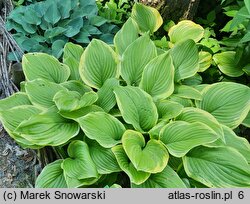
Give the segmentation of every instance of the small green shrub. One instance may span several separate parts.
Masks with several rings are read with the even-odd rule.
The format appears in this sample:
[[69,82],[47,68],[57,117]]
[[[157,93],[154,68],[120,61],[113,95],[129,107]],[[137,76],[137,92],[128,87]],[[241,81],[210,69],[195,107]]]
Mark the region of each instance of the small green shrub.
[[[204,69],[204,62],[199,59],[198,43],[205,33],[202,27],[189,21],[183,21],[169,30],[170,46],[167,51],[156,47],[149,35],[161,27],[162,21],[157,10],[135,3],[132,14],[114,38],[114,48],[100,40],[95,39],[84,49],[78,45],[67,43],[64,49],[63,64],[49,54],[39,53],[31,53],[24,55],[22,63],[26,80],[22,85],[22,91],[0,101],[0,118],[6,131],[22,146],[36,149],[51,146],[63,152],[61,158],[46,166],[36,180],[36,187],[108,187],[115,186],[143,188],[230,187],[250,187],[250,153],[250,146],[247,140],[236,135],[233,130],[241,124],[249,126],[249,120],[245,119],[250,109],[250,88],[244,85],[231,82],[221,82],[209,85],[193,80],[200,68]],[[207,58],[206,54],[202,53],[202,58]]]
[[53,55],[58,58],[62,55],[64,45],[69,41],[79,43],[86,46],[92,38],[98,38],[108,43],[112,42],[114,34],[119,30],[117,26],[107,23],[106,19],[97,15],[98,9],[95,0],[74,0],[70,1],[58,0],[53,1],[47,0],[45,1],[39,2],[26,6],[21,6],[14,9],[10,14],[6,25],[8,30],[13,32],[13,36],[14,38],[22,49],[27,52],[44,52]]

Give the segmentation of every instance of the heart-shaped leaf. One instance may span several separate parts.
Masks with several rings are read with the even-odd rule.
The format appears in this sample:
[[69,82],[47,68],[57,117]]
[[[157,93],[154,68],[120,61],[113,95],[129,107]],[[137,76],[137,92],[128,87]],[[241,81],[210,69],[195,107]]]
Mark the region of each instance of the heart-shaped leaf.
[[197,146],[213,142],[218,139],[216,132],[215,132],[205,124],[198,122],[190,123],[182,121],[176,121],[168,124],[164,127],[160,133],[160,139],[166,146],[171,155],[175,156],[176,157],[182,157],[189,151],[193,148]]
[[138,132],[131,130],[127,130],[122,137],[122,141],[123,147],[130,160],[137,170],[152,173],[158,173],[162,171],[166,166],[168,161],[169,156],[167,150],[159,140],[152,139],[147,142],[147,144],[146,145],[145,140],[142,134]]
[[78,119],[78,121],[82,129],[88,138],[95,140],[102,146],[106,148],[110,148],[121,142],[121,138],[124,132],[125,132],[125,128],[124,126],[119,120],[112,116],[104,112],[92,112],[94,113],[90,113],[85,116]]
[[173,101],[167,100],[161,100],[156,103],[156,104],[160,120],[161,119],[168,120],[176,117],[181,113],[184,107],[179,103]]
[[128,124],[132,124],[135,129],[142,132],[150,129],[156,124],[158,117],[157,110],[155,105],[151,96],[137,87],[127,86],[128,87],[124,87],[118,86],[120,87],[116,87],[114,91],[119,109],[121,112],[122,116],[124,119]]

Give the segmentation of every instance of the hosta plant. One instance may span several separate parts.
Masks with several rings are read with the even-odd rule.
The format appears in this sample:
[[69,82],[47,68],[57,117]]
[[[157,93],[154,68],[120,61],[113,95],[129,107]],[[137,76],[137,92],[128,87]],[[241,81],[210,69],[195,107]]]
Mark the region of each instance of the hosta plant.
[[67,43],[64,49],[63,64],[55,58],[45,53],[33,53],[25,54],[22,61],[26,80],[22,85],[22,91],[0,101],[0,118],[5,129],[21,146],[36,149],[51,146],[59,150],[61,158],[46,166],[36,180],[36,187],[109,187],[164,188],[207,187],[250,187],[250,146],[247,140],[236,135],[233,130],[243,122],[250,108],[250,90],[247,86],[231,82],[224,82],[207,85],[188,86],[187,80],[192,81],[200,67],[198,51],[196,41],[202,36],[202,32],[197,31],[195,26],[195,32],[180,38],[176,28],[170,32],[172,48],[167,51],[157,49],[150,36],[163,22],[157,10],[138,4],[134,5],[132,15],[114,37],[114,46],[109,45],[100,40],[95,39],[84,49],[78,45]]

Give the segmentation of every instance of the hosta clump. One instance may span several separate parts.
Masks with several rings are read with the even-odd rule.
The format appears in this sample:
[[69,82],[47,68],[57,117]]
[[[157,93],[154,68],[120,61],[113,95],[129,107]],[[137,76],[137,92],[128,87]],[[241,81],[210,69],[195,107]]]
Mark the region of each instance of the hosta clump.
[[[178,33],[172,31],[172,48],[167,51],[158,49],[150,39],[149,33],[154,32],[161,24],[161,18],[155,10],[136,3],[131,16],[114,38],[114,47],[94,38],[84,51],[80,46],[69,43],[64,47],[63,64],[49,54],[37,53],[31,53],[24,55],[22,62],[26,80],[22,85],[22,91],[0,102],[0,117],[5,129],[21,146],[37,149],[47,146],[52,146],[56,149],[65,150],[64,157],[51,163],[44,168],[36,182],[36,187],[117,187],[117,183],[123,187],[162,187],[167,188],[204,187],[250,187],[250,147],[248,141],[236,135],[233,130],[242,123],[250,109],[250,90],[247,86],[230,82],[217,83],[210,85],[189,86],[183,85],[184,81],[193,77],[199,69],[199,55],[195,41],[202,36],[202,32],[194,33],[184,40],[178,39]],[[144,14],[149,18],[143,21]]]
[[51,54],[58,58],[62,55],[64,45],[69,41],[87,45],[92,38],[99,38],[108,43],[112,42],[114,34],[118,31],[118,27],[107,22],[106,19],[97,15],[98,11],[95,0],[72,0],[72,1],[56,0],[52,1],[50,0],[39,2],[26,6],[22,6],[15,9],[11,12],[8,18],[7,25],[8,30],[12,31],[14,38],[22,49],[27,52],[43,52]]

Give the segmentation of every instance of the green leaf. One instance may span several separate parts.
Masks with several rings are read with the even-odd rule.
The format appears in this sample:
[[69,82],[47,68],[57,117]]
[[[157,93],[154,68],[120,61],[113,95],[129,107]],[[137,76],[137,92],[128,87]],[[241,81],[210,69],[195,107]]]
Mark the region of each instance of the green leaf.
[[122,56],[121,67],[121,74],[122,78],[126,81],[128,85],[137,85],[139,84],[141,79],[142,73],[145,67],[150,60],[157,56],[157,52],[156,48],[154,44],[150,39],[148,34],[144,34],[144,35],[135,40],[134,42],[129,45],[125,51]]
[[174,95],[182,98],[192,99],[201,100],[202,97],[200,92],[196,89],[191,87],[192,86],[180,85],[175,85]]
[[185,107],[193,107],[194,106],[192,100],[190,99],[183,98],[173,95],[171,95],[171,96],[168,100],[179,103],[180,104],[184,106]]
[[232,51],[227,51],[225,52],[219,53],[214,55],[213,58],[215,62],[219,68],[221,72],[231,77],[238,77],[244,74],[244,72],[241,67],[237,66],[237,63],[235,58],[236,52]]
[[96,101],[96,105],[100,106],[102,108],[107,112],[109,112],[116,104],[116,100],[114,92],[114,88],[120,85],[118,79],[113,78],[109,78],[111,79],[106,80],[102,87],[97,91],[98,96],[98,100]]
[[195,75],[199,68],[199,57],[198,50],[194,41],[192,40],[187,40],[177,44],[172,48],[170,53],[171,53],[175,70],[175,81],[179,82],[180,80],[188,78]]
[[209,68],[211,66],[212,62],[212,55],[208,52],[204,51],[200,51],[199,54],[199,68],[198,72],[203,72]]
[[122,139],[122,144],[124,149],[130,160],[134,166],[138,171],[142,171],[150,173],[158,173],[162,171],[166,167],[169,157],[167,150],[159,140],[152,139],[145,143],[145,140],[142,134],[138,132],[132,130],[128,130],[123,134]]
[[203,37],[204,35],[204,31],[203,27],[189,20],[183,20],[178,23],[178,24],[171,27],[168,33],[170,40],[171,43],[176,43],[182,41],[184,41],[190,39],[194,40],[196,42],[200,41]]
[[82,95],[86,93],[87,92],[89,92],[93,90],[89,87],[85,85],[81,82],[76,80],[69,80],[71,81],[67,81],[60,84],[61,85],[66,88],[70,91],[75,91],[81,94]]
[[140,185],[135,185],[137,184],[132,183],[132,188],[186,188],[186,186],[179,176],[178,175],[171,167],[167,166],[166,166],[164,170],[162,172],[155,174],[151,174],[149,178],[143,183]]
[[51,2],[51,3],[46,12],[44,16],[44,19],[49,23],[53,24],[53,25],[58,22],[61,18],[59,11],[57,7],[57,6],[56,2]]
[[99,174],[109,174],[115,172],[120,172],[121,170],[118,164],[114,154],[109,148],[105,148],[101,146],[96,142],[92,140],[90,143],[88,140],[89,149],[91,158],[92,158],[94,163],[95,163],[97,170]]
[[15,93],[9,97],[0,100],[0,112],[3,111],[5,111],[14,107],[22,105],[31,105],[31,103],[26,93],[18,92],[16,93]]
[[77,140],[74,141],[69,144],[68,149],[68,154],[70,158],[65,159],[62,164],[62,168],[64,171],[64,173],[68,187],[72,188],[73,187],[79,187],[77,186],[73,186],[72,184],[72,180],[78,180],[80,184],[81,183],[84,183],[86,179],[94,179],[98,177],[98,173],[95,165],[90,155],[88,146],[85,142]]
[[66,119],[60,116],[57,112],[51,111],[50,112],[50,108],[48,111],[31,117],[29,119],[22,122],[15,131],[15,133],[19,134],[24,138],[39,146],[57,146],[61,145],[65,143],[69,140],[77,135],[79,131],[79,126],[76,122],[69,120]]
[[78,121],[82,129],[88,138],[95,140],[102,146],[106,148],[110,148],[121,142],[121,138],[123,133],[125,132],[125,128],[124,126],[119,120],[112,116],[104,112],[92,112],[94,113],[90,113],[85,116],[78,119]]
[[117,145],[112,148],[112,150],[117,160],[120,167],[129,177],[131,182],[139,185],[140,184],[144,182],[149,178],[150,174],[151,173],[140,171],[138,171],[131,162],[126,154],[126,153],[123,148],[122,145]]
[[112,49],[112,48],[105,43],[99,40],[95,39],[91,41],[91,42],[86,49],[83,54],[81,58],[79,67],[80,71],[80,75],[83,81],[88,85],[97,89],[101,87],[107,79],[115,77],[119,76],[118,75],[117,62],[117,58],[116,54]]
[[54,105],[53,98],[57,92],[62,90],[66,90],[67,89],[58,84],[41,79],[34,79],[36,80],[26,82],[25,87],[26,92],[32,104],[42,108],[48,108]]
[[187,175],[195,180],[200,182],[209,187],[218,188],[246,187],[250,187],[250,168],[246,160],[239,152],[232,148],[228,147],[209,148],[200,146],[194,149],[189,152],[183,159],[184,167]]
[[151,96],[137,87],[127,86],[128,87],[123,87],[119,86],[121,87],[115,87],[114,91],[119,109],[121,112],[123,118],[128,124],[132,124],[135,129],[142,132],[151,129],[157,122],[158,116],[156,107]]
[[243,120],[242,124],[247,127],[250,128],[250,111],[244,120]]
[[67,185],[63,174],[63,170],[61,167],[63,160],[57,160],[45,166],[42,171],[37,178],[35,184],[35,188],[67,188]]
[[79,33],[80,31],[83,26],[83,21],[82,17],[77,17],[79,18],[70,19],[67,25],[65,26],[66,30],[64,34],[66,36],[69,38],[71,38]]
[[183,157],[189,151],[193,148],[197,146],[202,145],[213,142],[218,139],[217,133],[215,132],[205,124],[198,122],[190,123],[183,121],[176,121],[168,124],[164,127],[160,133],[160,139],[166,146],[171,155],[175,156],[176,157]]
[[122,55],[128,46],[138,38],[138,27],[137,25],[132,18],[129,18],[124,24],[121,29],[122,30],[118,31],[114,38],[114,43],[116,50],[119,54],[120,55]]
[[96,102],[98,97],[96,93],[92,91],[88,92],[87,92],[83,95],[75,91],[61,90],[62,91],[58,91],[54,96],[53,100],[59,110],[59,111],[63,111],[68,112],[77,110],[84,107],[89,106]]
[[49,38],[53,38],[59,36],[65,32],[66,30],[66,28],[60,27],[56,27],[48,29],[47,29],[44,34],[44,37],[48,39]]
[[81,56],[84,50],[80,45],[74,44],[70,42],[65,44],[63,58],[63,63],[67,65],[70,69],[70,75],[69,80],[80,80],[79,68],[79,64]]
[[53,42],[52,47],[52,55],[56,57],[56,58],[60,58],[63,52],[63,48],[65,44],[65,41],[63,40],[57,40]]
[[244,0],[244,2],[249,14],[250,14],[250,2],[248,0]]
[[30,81],[39,78],[47,80],[52,82],[59,83],[65,82],[69,77],[70,73],[68,66],[61,63],[54,57],[44,53],[29,53],[24,55],[22,61],[23,69],[26,79],[26,80]]
[[139,85],[140,87],[141,88],[152,96],[154,100],[164,99],[171,95],[173,93],[174,89],[174,68],[170,54],[168,53],[163,54],[156,57],[147,64],[143,72],[141,81]]
[[221,83],[216,83],[208,86],[203,89],[202,94],[202,101],[196,101],[197,107],[207,111],[213,115],[220,123],[225,125],[233,129],[240,125],[247,115],[250,109],[250,88],[244,85],[238,83],[228,82],[219,82]]
[[150,31],[152,33],[153,33],[159,29],[163,22],[163,20],[160,14],[157,9],[150,7],[144,5],[140,3],[135,3],[132,9],[131,17],[135,20],[138,25],[140,30],[142,33]]

